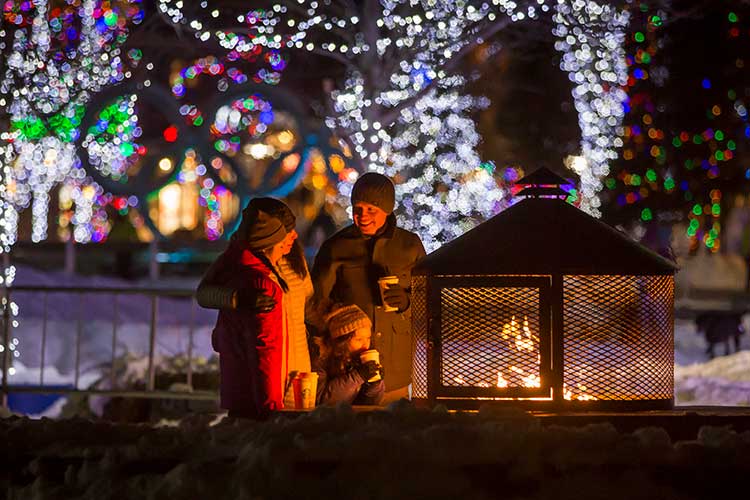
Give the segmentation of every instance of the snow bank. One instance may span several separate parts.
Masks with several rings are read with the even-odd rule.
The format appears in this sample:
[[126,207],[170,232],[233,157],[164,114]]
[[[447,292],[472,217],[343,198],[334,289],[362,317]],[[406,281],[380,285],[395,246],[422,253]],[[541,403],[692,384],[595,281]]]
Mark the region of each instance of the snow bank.
[[675,366],[675,388],[676,404],[684,405],[750,406],[750,351],[741,351],[731,355],[719,357],[704,363],[697,363],[686,366]]
[[510,412],[483,411],[476,415],[418,411],[400,402],[387,411],[356,413],[348,407],[322,408],[301,417],[287,416],[265,423],[225,420],[211,427],[209,415],[183,420],[177,427],[154,427],[73,420],[57,421],[10,418],[0,421],[0,440],[7,448],[0,474],[0,486],[9,499],[185,498],[327,498],[407,499],[504,498],[544,499],[725,498],[732,491],[744,491],[750,468],[750,431],[739,434],[723,428],[703,427],[693,441],[673,442],[663,428],[641,428],[632,433],[620,433],[610,424],[569,427],[540,424],[541,420]]

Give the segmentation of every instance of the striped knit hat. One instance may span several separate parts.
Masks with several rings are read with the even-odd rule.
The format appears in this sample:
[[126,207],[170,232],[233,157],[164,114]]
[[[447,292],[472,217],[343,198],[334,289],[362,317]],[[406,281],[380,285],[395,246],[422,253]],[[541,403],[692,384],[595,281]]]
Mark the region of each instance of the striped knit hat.
[[283,201],[270,197],[258,197],[250,200],[246,210],[251,207],[268,214],[280,220],[288,233],[295,229],[296,225],[296,217],[290,208]]
[[332,312],[328,314],[325,318],[331,338],[334,339],[352,332],[359,328],[372,328],[372,323],[369,317],[356,305],[339,305],[334,308]]
[[245,241],[252,250],[262,250],[272,246],[282,241],[286,236],[286,231],[281,221],[277,218],[273,217],[266,213],[253,208],[248,215],[248,219],[247,232],[245,237]]

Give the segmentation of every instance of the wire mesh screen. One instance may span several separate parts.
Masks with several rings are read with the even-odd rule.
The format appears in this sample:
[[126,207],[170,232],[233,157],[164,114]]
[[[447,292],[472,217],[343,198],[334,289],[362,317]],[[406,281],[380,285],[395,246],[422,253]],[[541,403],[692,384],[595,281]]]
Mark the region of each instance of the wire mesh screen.
[[564,356],[563,391],[566,399],[581,400],[648,400],[673,398],[673,367],[674,363],[673,326],[674,281],[672,276],[575,276],[563,277],[564,297],[563,313],[564,321]]
[[515,287],[479,287],[449,288],[441,289],[441,357],[440,380],[444,387],[524,387],[533,388],[540,387],[540,350],[539,346],[540,314],[539,290],[535,288]]
[[427,386],[427,356],[428,320],[427,295],[427,277],[423,276],[413,276],[411,283],[412,288],[411,307],[412,318],[413,340],[412,397],[417,398],[425,399],[428,397]]

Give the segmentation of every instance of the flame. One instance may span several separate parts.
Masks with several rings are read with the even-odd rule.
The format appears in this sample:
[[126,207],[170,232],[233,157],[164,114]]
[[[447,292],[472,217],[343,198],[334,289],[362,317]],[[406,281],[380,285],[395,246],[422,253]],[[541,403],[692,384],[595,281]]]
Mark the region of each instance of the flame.
[[532,374],[522,377],[522,382],[524,387],[537,387],[535,388],[541,387],[541,381],[539,376],[535,374]]
[[498,370],[497,377],[497,384],[496,384],[498,388],[504,388],[508,387],[509,384],[507,380],[503,378],[502,373]]
[[578,383],[580,384],[576,384],[576,392],[575,392],[567,387],[566,384],[563,384],[563,396],[565,400],[589,401],[598,400],[598,398],[592,395],[586,394],[587,387],[585,385]]
[[505,340],[510,340],[515,343],[515,348],[519,351],[533,351],[538,341],[535,335],[533,335],[529,326],[528,316],[524,315],[524,319],[522,324],[519,328],[519,324],[516,320],[515,316],[512,316],[510,323],[504,323],[501,332],[501,337]]
[[514,316],[512,316],[510,323],[505,323],[503,326],[501,335],[503,339],[507,339],[514,338],[518,335],[518,326]]

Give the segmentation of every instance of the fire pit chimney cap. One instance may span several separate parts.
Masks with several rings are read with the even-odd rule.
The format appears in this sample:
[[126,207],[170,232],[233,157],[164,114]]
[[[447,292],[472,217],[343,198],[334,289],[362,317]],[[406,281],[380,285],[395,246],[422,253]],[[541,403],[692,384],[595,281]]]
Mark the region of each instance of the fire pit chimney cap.
[[542,166],[516,182],[517,185],[530,186],[517,193],[515,197],[534,198],[541,198],[539,197],[564,199],[570,194],[560,187],[564,185],[571,185],[574,183],[555,173],[546,167]]
[[673,275],[678,269],[675,263],[656,253],[616,229],[562,200],[542,195],[529,198],[516,203],[422,258],[412,270],[412,275],[517,275],[521,274],[608,275]]
[[542,166],[529,174],[518,180],[515,184],[529,186],[560,186],[574,184],[570,181],[560,176],[546,167]]

